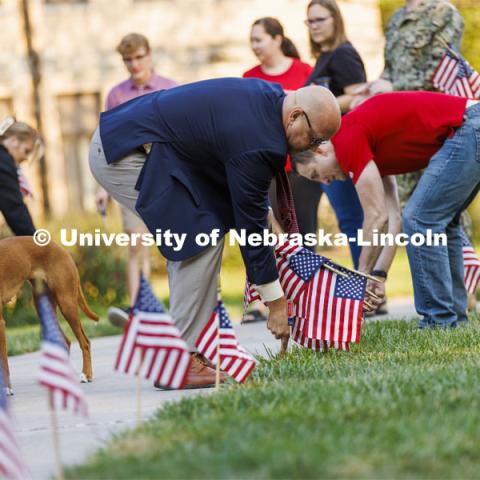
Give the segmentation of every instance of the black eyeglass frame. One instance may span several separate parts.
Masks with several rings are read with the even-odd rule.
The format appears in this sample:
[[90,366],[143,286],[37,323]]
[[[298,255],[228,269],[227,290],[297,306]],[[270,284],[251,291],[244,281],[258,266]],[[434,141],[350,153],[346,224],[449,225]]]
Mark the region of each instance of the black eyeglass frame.
[[304,115],[308,125],[309,129],[309,133],[310,141],[309,146],[312,147],[317,147],[320,145],[324,144],[328,141],[327,140],[316,136],[316,135],[312,127],[311,123],[307,114],[305,111],[302,111],[303,115]]

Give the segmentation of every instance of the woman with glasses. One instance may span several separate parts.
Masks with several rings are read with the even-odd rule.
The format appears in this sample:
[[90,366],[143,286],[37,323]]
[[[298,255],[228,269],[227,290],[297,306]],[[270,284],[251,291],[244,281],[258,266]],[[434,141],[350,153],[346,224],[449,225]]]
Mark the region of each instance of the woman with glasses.
[[[366,81],[366,75],[363,63],[358,53],[346,37],[342,15],[335,0],[312,0],[307,6],[307,18],[305,22],[308,28],[311,51],[316,60],[314,70],[307,80],[306,85],[313,84],[322,85],[330,89],[336,97],[343,114],[349,111],[354,91],[361,84]],[[336,214],[340,229],[344,233],[350,238],[357,238],[357,229],[361,228],[363,220],[363,212],[356,192],[351,181],[333,181],[328,185],[323,185],[323,189],[327,195],[331,205]],[[357,243],[349,241],[354,267],[358,266],[360,248]]]
[[318,84],[329,88],[336,97],[343,113],[348,112],[356,89],[366,81],[365,69],[361,58],[357,51],[348,40],[345,33],[343,18],[335,0],[312,0],[307,7],[307,18],[305,22],[308,28],[311,52],[316,61],[313,73],[309,77],[307,84]]

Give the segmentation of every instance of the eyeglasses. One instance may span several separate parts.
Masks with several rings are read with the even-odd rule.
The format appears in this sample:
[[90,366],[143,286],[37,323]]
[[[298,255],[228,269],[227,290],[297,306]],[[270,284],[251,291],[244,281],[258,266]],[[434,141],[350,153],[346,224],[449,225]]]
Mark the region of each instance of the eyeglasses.
[[147,57],[148,53],[145,53],[145,54],[133,56],[134,57],[123,57],[123,61],[125,64],[129,64],[133,62],[134,61],[140,61]]
[[308,27],[312,27],[318,24],[322,24],[332,17],[331,16],[330,14],[330,16],[322,17],[318,17],[310,19],[306,19],[304,22]]
[[303,115],[304,115],[308,125],[309,129],[310,142],[309,145],[311,147],[316,147],[320,145],[324,144],[328,141],[326,140],[316,136],[308,116],[305,111],[302,111]]

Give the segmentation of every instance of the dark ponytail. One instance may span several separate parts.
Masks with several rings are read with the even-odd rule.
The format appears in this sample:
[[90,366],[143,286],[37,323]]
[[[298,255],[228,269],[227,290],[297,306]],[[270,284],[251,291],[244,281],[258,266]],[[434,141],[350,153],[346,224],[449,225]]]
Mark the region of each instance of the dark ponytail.
[[289,38],[285,37],[283,26],[281,24],[278,20],[272,17],[264,17],[255,21],[251,26],[261,25],[264,29],[267,34],[273,37],[280,35],[282,39],[281,48],[282,51],[285,56],[299,59],[300,57],[299,53],[293,42]]
[[298,51],[296,47],[292,41],[287,37],[283,37],[282,41],[281,48],[282,51],[285,56],[293,58],[300,59],[300,56]]

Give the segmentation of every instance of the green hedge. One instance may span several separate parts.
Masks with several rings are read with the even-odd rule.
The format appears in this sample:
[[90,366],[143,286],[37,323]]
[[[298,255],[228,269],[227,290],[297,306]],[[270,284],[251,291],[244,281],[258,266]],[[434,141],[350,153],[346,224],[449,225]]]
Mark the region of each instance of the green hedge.
[[[465,57],[476,69],[480,69],[480,50],[479,46],[480,36],[480,9],[478,0],[452,0],[452,2],[459,10],[465,21],[465,30],[462,48],[462,52]],[[390,17],[395,10],[405,5],[405,0],[379,0],[379,4],[381,12],[383,26],[385,27]]]

